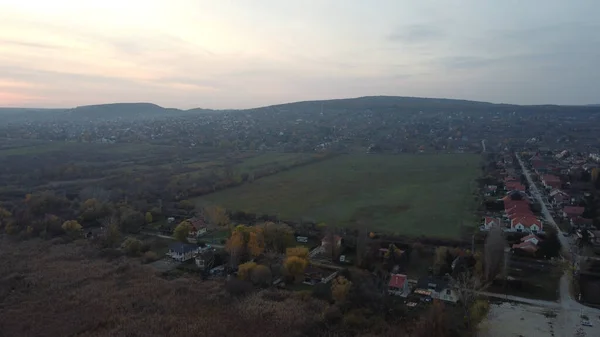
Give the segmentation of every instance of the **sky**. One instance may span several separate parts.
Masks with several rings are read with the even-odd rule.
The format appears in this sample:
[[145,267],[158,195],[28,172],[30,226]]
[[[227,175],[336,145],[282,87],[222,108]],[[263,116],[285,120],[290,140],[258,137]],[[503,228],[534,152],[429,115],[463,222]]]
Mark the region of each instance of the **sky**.
[[119,102],[150,102],[174,108],[248,108],[294,101],[384,95],[454,98],[518,104],[600,104],[600,1],[530,0],[524,1],[438,0],[206,0],[0,0],[0,106],[39,107],[64,107]]

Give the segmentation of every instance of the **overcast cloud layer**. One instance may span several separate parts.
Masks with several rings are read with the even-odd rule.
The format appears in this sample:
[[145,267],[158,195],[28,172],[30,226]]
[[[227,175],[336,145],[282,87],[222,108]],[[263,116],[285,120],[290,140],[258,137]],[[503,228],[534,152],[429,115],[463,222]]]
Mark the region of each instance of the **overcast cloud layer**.
[[577,104],[600,103],[600,1],[528,0],[481,1],[349,0],[249,0],[245,1],[183,0],[77,0],[0,0],[0,106],[61,107],[114,102],[151,102],[170,107],[245,108],[291,101],[378,95],[390,95],[457,98],[523,104]]

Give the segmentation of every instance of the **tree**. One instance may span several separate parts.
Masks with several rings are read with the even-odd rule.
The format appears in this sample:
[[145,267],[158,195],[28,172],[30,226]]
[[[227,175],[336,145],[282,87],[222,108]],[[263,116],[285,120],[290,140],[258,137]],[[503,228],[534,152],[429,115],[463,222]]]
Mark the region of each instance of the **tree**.
[[252,273],[255,267],[256,269],[257,265],[255,262],[250,261],[239,265],[238,268],[238,278],[242,280],[249,281]]
[[257,257],[263,253],[265,248],[264,239],[261,229],[254,229],[249,233],[249,237],[247,245],[248,250],[249,254],[253,257]]
[[262,265],[258,265],[252,270],[251,275],[251,279],[254,284],[259,285],[266,286],[271,284],[272,278],[272,274],[268,266]]
[[101,222],[104,229],[103,236],[103,243],[105,247],[111,248],[117,245],[121,238],[121,232],[117,224],[118,220],[113,217],[109,218],[104,218]]
[[245,249],[245,244],[244,233],[238,231],[234,231],[229,239],[227,240],[225,248],[228,253],[229,253],[230,257],[230,263],[231,267],[237,266]]
[[471,271],[466,271],[453,278],[453,287],[456,292],[465,317],[467,326],[471,328],[472,319],[472,311],[474,303],[478,300],[478,292],[485,290],[489,284],[485,284],[477,275],[470,272]]
[[129,237],[123,242],[122,247],[128,255],[133,256],[137,256],[141,253],[142,243],[140,240],[133,238]]
[[278,224],[271,222],[267,222],[263,224],[256,226],[262,231],[265,243],[265,249],[269,251],[274,251],[278,253],[284,253],[287,247],[291,245],[295,242],[294,237],[294,230],[289,226],[285,224]]
[[209,223],[214,225],[221,226],[225,226],[229,224],[230,220],[225,208],[218,206],[209,206],[204,208],[204,213]]
[[343,302],[345,301],[350,290],[352,286],[352,282],[347,279],[343,276],[337,276],[332,282],[331,289],[333,298],[338,302]]
[[173,232],[173,237],[177,240],[183,242],[187,242],[188,236],[190,232],[192,227],[190,223],[186,221],[184,221],[179,224],[176,227]]
[[148,212],[146,212],[145,216],[145,220],[147,224],[149,224],[153,222],[153,218],[152,213]]
[[107,216],[110,212],[110,208],[107,204],[100,201],[96,199],[88,199],[80,205],[80,220],[84,222],[95,221],[99,219]]
[[288,248],[286,250],[286,256],[288,257],[295,256],[299,257],[303,259],[307,259],[309,253],[308,248],[301,246],[296,246],[298,247]]
[[63,223],[61,227],[63,231],[72,236],[76,236],[80,234],[82,229],[82,226],[75,220],[68,220]]
[[485,241],[484,250],[484,277],[486,281],[493,281],[502,271],[504,267],[504,262],[505,248],[507,245],[503,230],[499,227],[496,226],[491,228]]
[[308,265],[308,261],[305,259],[295,256],[291,256],[286,259],[284,263],[284,267],[287,274],[295,278],[296,278],[304,273],[304,271]]

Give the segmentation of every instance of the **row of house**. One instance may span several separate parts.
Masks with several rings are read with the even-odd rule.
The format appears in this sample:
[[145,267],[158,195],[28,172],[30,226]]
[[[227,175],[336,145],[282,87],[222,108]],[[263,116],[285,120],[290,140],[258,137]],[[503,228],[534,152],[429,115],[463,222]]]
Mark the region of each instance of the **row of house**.
[[457,304],[459,298],[457,292],[452,285],[450,279],[442,279],[430,276],[419,278],[412,290],[409,285],[409,281],[407,276],[403,274],[392,274],[388,286],[388,294],[397,296],[408,297],[411,293],[426,298],[436,299]]

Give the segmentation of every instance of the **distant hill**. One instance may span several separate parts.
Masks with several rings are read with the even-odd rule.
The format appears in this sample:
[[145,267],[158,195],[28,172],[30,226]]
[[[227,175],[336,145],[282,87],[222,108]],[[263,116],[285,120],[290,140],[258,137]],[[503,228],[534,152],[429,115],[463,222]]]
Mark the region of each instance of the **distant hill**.
[[184,110],[163,107],[150,103],[120,103],[80,106],[72,109],[54,109],[0,108],[0,114],[12,121],[17,120],[69,120],[74,121],[97,120],[123,120],[150,119],[218,112],[233,111],[259,112],[276,111],[300,117],[305,112],[315,113],[323,109],[327,111],[345,112],[370,110],[375,111],[402,112],[412,113],[419,112],[490,112],[538,112],[567,113],[574,112],[597,111],[600,105],[576,106],[499,104],[486,102],[452,99],[410,97],[390,96],[367,96],[355,98],[309,101],[295,102],[242,110],[215,110],[199,108]]

